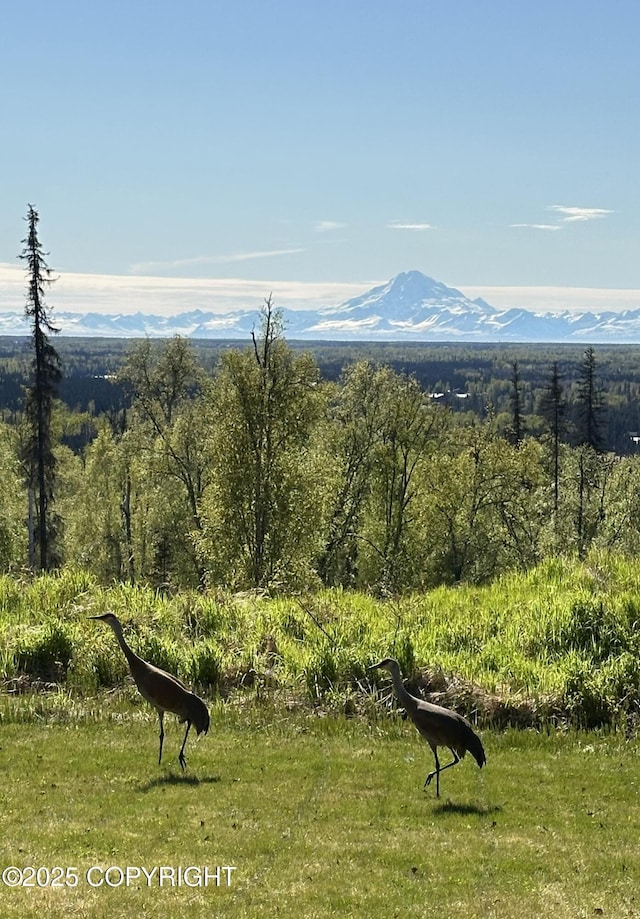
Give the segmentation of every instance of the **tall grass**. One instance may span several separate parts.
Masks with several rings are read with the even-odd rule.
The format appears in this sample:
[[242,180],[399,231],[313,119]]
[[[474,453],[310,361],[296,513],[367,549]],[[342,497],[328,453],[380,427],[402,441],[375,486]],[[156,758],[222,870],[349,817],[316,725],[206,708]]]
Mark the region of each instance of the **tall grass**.
[[101,588],[88,575],[68,570],[29,581],[0,576],[0,674],[9,690],[55,684],[77,697],[127,685],[127,666],[110,630],[86,617],[111,609],[123,622],[129,642],[141,655],[195,685],[204,695],[278,695],[310,705],[358,710],[374,687],[365,667],[387,653],[397,657],[410,684],[452,701],[481,720],[529,722],[554,718],[588,727],[638,718],[640,683],[640,573],[632,561],[615,556],[593,553],[586,561],[551,559],[526,574],[507,574],[486,587],[440,588],[424,594],[384,600],[336,589],[301,598],[184,592],[174,596],[160,595],[145,587],[120,584]]

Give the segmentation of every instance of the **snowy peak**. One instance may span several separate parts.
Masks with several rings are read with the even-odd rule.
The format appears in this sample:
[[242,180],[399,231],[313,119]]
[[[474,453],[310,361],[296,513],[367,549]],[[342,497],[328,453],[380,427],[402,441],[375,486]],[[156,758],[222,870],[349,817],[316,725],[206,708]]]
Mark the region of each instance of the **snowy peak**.
[[[473,312],[477,310],[476,304],[467,298],[457,289],[448,287],[442,283],[417,271],[402,272],[385,284],[373,288],[361,296],[349,300],[336,308],[325,308],[321,313],[326,316],[336,317],[347,314],[354,318],[365,315],[371,319],[375,313],[383,322],[411,323],[425,319],[424,311],[436,309],[465,310]],[[481,309],[492,311],[488,304],[482,305]]]

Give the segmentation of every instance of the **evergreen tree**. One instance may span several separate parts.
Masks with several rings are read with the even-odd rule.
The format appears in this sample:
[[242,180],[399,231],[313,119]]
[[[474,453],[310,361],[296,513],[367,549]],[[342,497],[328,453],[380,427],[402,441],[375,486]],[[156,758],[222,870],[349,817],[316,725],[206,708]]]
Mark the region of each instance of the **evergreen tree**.
[[585,350],[581,368],[581,374],[578,381],[577,414],[579,437],[579,443],[590,447],[597,451],[601,450],[603,445],[602,428],[602,418],[604,407],[604,400],[602,391],[597,382],[596,375],[597,364],[594,349],[590,347]]
[[524,429],[522,415],[522,388],[520,372],[518,362],[514,361],[512,365],[512,372],[511,381],[512,389],[510,398],[512,421],[511,427],[508,433],[508,438],[511,443],[516,446],[520,444],[524,435]]
[[[33,351],[33,380],[26,394],[25,414],[29,431],[25,445],[23,458],[26,466],[29,492],[29,512],[30,564],[33,569],[48,570],[56,566],[54,502],[55,464],[51,427],[53,405],[61,375],[59,355],[50,342],[48,335],[60,331],[51,323],[44,299],[45,290],[54,280],[38,237],[39,214],[30,204],[27,213],[28,234],[22,242],[24,247],[19,257],[26,263],[28,286],[25,313],[31,323]],[[33,520],[35,504],[35,527]]]
[[539,408],[540,413],[547,423],[551,437],[554,487],[554,518],[557,522],[559,498],[559,466],[560,444],[564,431],[566,405],[563,396],[562,378],[557,361],[552,363],[550,379],[541,397]]

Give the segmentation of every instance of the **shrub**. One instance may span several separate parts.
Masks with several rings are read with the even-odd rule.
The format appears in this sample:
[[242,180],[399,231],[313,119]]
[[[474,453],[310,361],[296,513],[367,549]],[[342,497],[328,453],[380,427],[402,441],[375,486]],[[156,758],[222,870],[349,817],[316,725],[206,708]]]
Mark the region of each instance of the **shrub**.
[[570,618],[564,638],[568,647],[588,653],[594,660],[600,662],[626,648],[627,640],[627,631],[620,619],[609,606],[605,606],[604,601],[593,598],[582,598],[573,602]]
[[25,635],[19,643],[16,655],[16,663],[18,671],[25,673],[34,678],[54,682],[61,682],[65,680],[67,671],[73,655],[73,638],[68,628],[64,623],[52,622]]
[[190,679],[199,687],[215,691],[219,691],[222,669],[222,664],[220,652],[213,642],[206,640],[198,644],[193,651],[190,664]]
[[611,701],[602,691],[602,681],[597,679],[591,662],[585,659],[580,659],[576,656],[569,663],[567,670],[563,699],[565,707],[572,718],[582,727],[588,729],[598,727],[611,721],[613,712]]

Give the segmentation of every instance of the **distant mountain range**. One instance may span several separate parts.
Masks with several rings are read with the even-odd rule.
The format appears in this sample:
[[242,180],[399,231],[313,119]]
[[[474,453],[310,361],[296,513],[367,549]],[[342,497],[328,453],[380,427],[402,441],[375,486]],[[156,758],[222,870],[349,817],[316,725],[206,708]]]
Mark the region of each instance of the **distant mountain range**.
[[[537,313],[519,308],[499,310],[481,299],[471,300],[462,293],[416,271],[400,273],[387,283],[334,307],[324,307],[317,310],[283,310],[286,336],[291,339],[372,341],[427,341],[640,343],[640,309],[594,313],[588,312]],[[91,337],[157,338],[178,335],[193,338],[246,338],[259,323],[257,310],[243,310],[222,314],[198,309],[167,317],[142,313],[113,315],[93,313],[54,312],[54,321],[64,336]],[[0,335],[19,336],[30,333],[22,312],[0,313]]]

